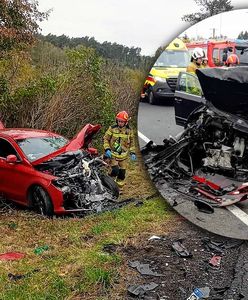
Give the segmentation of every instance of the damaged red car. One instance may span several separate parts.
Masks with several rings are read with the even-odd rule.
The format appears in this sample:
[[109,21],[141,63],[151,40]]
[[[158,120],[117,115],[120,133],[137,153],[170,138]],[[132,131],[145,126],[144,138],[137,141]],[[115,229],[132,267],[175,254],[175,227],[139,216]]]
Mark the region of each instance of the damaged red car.
[[41,214],[51,216],[54,214],[60,214],[80,212],[86,213],[102,211],[111,201],[115,201],[119,194],[118,186],[112,179],[102,171],[102,166],[106,163],[98,157],[96,149],[88,147],[93,135],[98,132],[101,126],[88,124],[71,141],[61,135],[47,131],[42,130],[11,128],[5,128],[1,123],[0,134],[0,192],[2,197],[33,209]]
[[184,129],[178,137],[165,138],[162,145],[154,145],[151,141],[142,150],[146,165],[153,180],[162,194],[174,206],[179,194],[187,199],[198,202],[200,200],[217,207],[231,205],[237,202],[248,200],[248,67],[238,67],[234,68],[212,68],[200,69],[196,71],[197,76],[182,71],[178,79],[175,95],[175,104],[176,124],[184,125]]

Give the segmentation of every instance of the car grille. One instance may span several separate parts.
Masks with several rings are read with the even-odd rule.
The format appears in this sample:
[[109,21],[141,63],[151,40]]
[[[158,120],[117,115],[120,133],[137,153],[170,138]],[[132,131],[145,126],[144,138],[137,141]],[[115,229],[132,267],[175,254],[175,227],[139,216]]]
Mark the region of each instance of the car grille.
[[177,78],[167,78],[167,83],[173,92],[175,91],[177,82]]

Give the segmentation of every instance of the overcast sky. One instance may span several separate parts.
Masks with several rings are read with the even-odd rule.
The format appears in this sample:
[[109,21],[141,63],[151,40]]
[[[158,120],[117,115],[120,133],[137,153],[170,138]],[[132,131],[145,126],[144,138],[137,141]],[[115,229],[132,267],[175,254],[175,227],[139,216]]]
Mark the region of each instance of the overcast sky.
[[42,34],[46,35],[50,33],[58,35],[64,34],[70,37],[81,37],[86,36],[93,37],[100,42],[106,41],[110,42],[114,42],[128,46],[141,47],[143,55],[149,55],[153,54],[159,46],[166,44],[186,30],[189,36],[201,35],[207,38],[211,35],[211,28],[216,28],[216,34],[220,33],[234,39],[241,30],[248,30],[248,10],[243,9],[248,8],[248,4],[247,0],[232,0],[231,2],[234,7],[240,11],[225,13],[222,16],[212,17],[207,21],[203,21],[189,29],[189,25],[181,20],[182,15],[199,11],[199,7],[196,5],[194,0],[158,0],[154,1],[148,0],[72,0],[68,1],[54,0],[38,0],[40,11],[52,9],[48,20],[41,23]]

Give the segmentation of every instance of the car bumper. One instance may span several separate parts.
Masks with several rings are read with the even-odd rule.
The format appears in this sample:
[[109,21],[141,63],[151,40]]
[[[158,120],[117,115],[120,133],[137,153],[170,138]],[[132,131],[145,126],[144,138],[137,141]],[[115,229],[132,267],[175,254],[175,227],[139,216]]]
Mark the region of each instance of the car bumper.
[[174,96],[174,91],[175,91],[174,87],[175,86],[171,87],[166,80],[166,82],[163,82],[157,81],[153,87],[152,86],[152,90],[154,97],[162,99],[165,98],[173,98]]

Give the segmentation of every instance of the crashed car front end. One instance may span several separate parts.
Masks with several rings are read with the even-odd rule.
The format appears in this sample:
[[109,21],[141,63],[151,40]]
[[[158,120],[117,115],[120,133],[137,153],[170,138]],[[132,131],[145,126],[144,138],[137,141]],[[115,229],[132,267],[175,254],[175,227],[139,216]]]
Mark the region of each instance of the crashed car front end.
[[160,191],[164,190],[164,197],[171,199],[171,204],[175,204],[175,197],[171,196],[176,192],[194,201],[201,200],[216,206],[226,206],[238,202],[246,200],[248,195],[248,119],[247,115],[248,101],[248,72],[247,68],[229,70],[224,69],[204,70],[197,74],[203,90],[207,103],[192,112],[187,121],[185,129],[178,139],[170,138],[164,140],[162,145],[154,145],[151,141],[142,150],[143,155],[151,177]]
[[101,180],[101,176],[99,165],[105,164],[99,157],[92,158],[90,154],[86,151],[79,150],[64,153],[40,164],[35,166],[36,170],[54,176],[54,178],[51,182],[51,187],[56,190],[60,197],[55,199],[54,204],[54,212],[57,214],[62,214],[72,212],[82,212],[86,213],[95,212],[99,212],[109,205],[110,202],[116,199],[104,185]]

